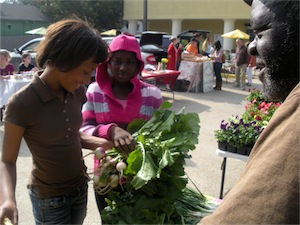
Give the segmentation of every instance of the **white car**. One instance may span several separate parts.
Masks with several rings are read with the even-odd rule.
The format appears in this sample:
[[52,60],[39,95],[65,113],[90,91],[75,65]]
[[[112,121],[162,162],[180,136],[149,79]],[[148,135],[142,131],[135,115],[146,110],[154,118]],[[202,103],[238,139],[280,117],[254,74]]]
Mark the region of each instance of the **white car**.
[[[137,35],[136,38],[140,45],[141,52],[142,58],[145,64],[145,70],[156,70],[158,63],[163,58],[167,58],[167,49],[170,42],[169,39],[171,37],[164,32],[150,31],[145,31],[141,35]],[[22,62],[21,58],[23,53],[27,52],[31,54],[32,61],[31,63],[36,66],[35,59],[36,53],[35,48],[45,37],[35,38],[27,42],[18,48],[14,48],[14,52],[11,52],[11,62],[16,70],[21,62]],[[114,37],[102,37],[102,38],[109,46]]]
[[171,36],[164,32],[154,31],[145,31],[140,35],[136,35],[136,38],[139,39],[140,46],[142,55],[142,58],[145,64],[145,69],[148,70],[156,70],[158,65],[158,62],[160,62],[162,58],[167,58],[167,52],[168,46],[170,43],[169,39]]
[[27,42],[18,48],[15,48],[13,53],[12,51],[10,55],[11,57],[11,62],[16,70],[17,70],[19,65],[22,61],[22,54],[26,52],[30,53],[32,59],[31,64],[33,64],[35,67],[35,57],[36,55],[35,48],[43,39],[44,41],[44,37],[40,37],[42,38],[35,38]]

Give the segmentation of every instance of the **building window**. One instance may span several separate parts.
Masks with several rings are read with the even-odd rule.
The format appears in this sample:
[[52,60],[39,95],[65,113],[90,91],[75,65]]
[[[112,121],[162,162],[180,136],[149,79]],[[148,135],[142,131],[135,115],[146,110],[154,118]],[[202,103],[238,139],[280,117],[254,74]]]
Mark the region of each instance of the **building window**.
[[7,27],[9,29],[11,29],[11,24],[8,24]]

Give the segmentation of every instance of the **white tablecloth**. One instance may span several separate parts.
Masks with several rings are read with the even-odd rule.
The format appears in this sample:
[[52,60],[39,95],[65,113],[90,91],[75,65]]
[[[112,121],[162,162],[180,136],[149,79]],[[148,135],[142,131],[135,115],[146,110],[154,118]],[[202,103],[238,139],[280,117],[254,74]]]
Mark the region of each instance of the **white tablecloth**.
[[194,80],[195,76],[197,78],[200,78],[200,73],[201,75],[203,66],[202,68],[203,63],[201,62],[183,61],[181,61],[179,71],[181,72],[177,79],[180,80],[185,80],[190,82]]
[[9,79],[0,79],[0,108],[1,108],[7,104],[9,98],[16,92],[22,88],[22,87],[31,82],[31,79],[20,79],[22,80],[16,79],[13,76]]
[[[180,80],[185,80],[190,82],[187,92],[195,88],[195,91],[198,92],[200,91],[205,93],[206,92],[211,91],[213,88],[213,78],[214,74],[213,67],[213,62],[211,61],[199,62],[186,61],[182,60],[180,64],[180,69],[179,67],[180,74],[177,79]],[[203,89],[202,90],[198,90],[199,88],[199,83],[203,86],[199,89]]]

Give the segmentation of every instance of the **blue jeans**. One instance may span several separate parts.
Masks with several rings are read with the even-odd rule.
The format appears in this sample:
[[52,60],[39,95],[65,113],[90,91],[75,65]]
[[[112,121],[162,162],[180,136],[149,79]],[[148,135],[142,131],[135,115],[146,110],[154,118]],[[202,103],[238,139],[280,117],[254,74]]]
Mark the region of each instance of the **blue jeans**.
[[218,82],[222,82],[221,70],[222,68],[222,63],[218,62],[215,62],[214,65],[214,70],[216,78],[217,83]]
[[87,207],[87,198],[88,184],[84,183],[82,186],[65,195],[61,196],[46,198],[43,199],[39,198],[35,188],[33,187],[29,188],[29,193],[32,204],[35,221],[36,224],[83,224],[84,218],[86,217]]

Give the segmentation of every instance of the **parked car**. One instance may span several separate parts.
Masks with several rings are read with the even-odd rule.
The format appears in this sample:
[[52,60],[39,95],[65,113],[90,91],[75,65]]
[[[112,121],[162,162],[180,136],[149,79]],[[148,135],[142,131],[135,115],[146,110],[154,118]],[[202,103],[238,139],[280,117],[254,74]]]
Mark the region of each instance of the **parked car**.
[[136,35],[136,38],[139,39],[140,46],[142,55],[142,58],[145,63],[145,69],[148,70],[156,70],[157,68],[158,62],[160,62],[162,58],[167,58],[167,51],[169,43],[170,43],[169,38],[170,35],[164,32],[154,31],[145,31],[140,35]]
[[191,42],[190,41],[193,37],[202,36],[204,41],[206,36],[211,32],[207,30],[199,30],[195,29],[197,30],[186,30],[181,33],[177,36],[178,38],[179,40],[180,38],[180,42],[184,47],[187,43]]
[[103,39],[107,44],[108,45],[111,43],[114,37],[114,36],[110,37],[102,37],[102,41]]
[[[140,45],[142,58],[145,64],[145,69],[150,70],[154,70],[157,68],[158,62],[160,62],[162,58],[167,58],[167,50],[170,43],[169,39],[170,39],[171,35],[169,35],[165,32],[153,31],[146,31],[139,35],[135,36]],[[15,48],[11,54],[11,58],[12,58],[11,62],[14,66],[16,70],[21,62],[22,53],[26,52],[30,52],[32,59],[32,64],[35,65],[35,55],[36,57],[35,47],[45,38],[43,37],[39,38],[35,38],[27,42],[23,45],[18,48]],[[179,40],[183,40],[190,41],[191,38],[197,35],[201,35],[210,33],[209,31],[203,30],[187,30],[178,35]],[[114,37],[102,37],[102,38],[109,46]]]
[[27,42],[18,48],[15,48],[13,53],[12,51],[11,54],[11,62],[16,70],[17,70],[19,65],[22,61],[22,54],[26,52],[30,53],[32,59],[31,64],[36,65],[35,61],[36,51],[35,53],[35,48],[43,39],[44,41],[44,37],[40,37],[42,38],[35,38]]

